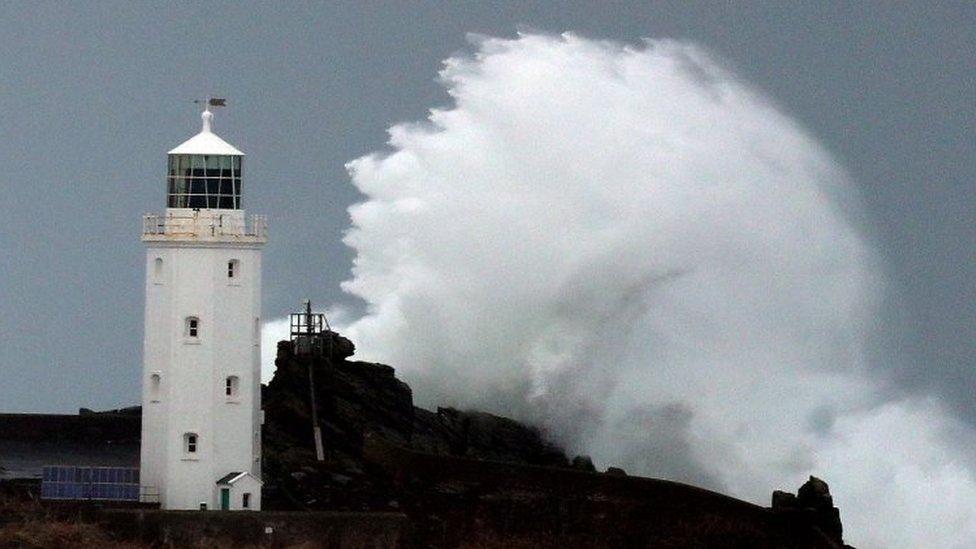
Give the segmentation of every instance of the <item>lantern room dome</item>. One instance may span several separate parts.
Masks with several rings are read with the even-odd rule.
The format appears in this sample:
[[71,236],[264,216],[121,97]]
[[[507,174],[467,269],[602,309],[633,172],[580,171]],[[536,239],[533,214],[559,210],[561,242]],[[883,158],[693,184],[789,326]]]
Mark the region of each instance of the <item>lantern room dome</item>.
[[244,153],[228,143],[218,136],[212,131],[212,125],[213,115],[209,110],[205,110],[201,115],[202,121],[202,131],[196,135],[175,148],[169,151],[169,155],[221,155],[244,156]]

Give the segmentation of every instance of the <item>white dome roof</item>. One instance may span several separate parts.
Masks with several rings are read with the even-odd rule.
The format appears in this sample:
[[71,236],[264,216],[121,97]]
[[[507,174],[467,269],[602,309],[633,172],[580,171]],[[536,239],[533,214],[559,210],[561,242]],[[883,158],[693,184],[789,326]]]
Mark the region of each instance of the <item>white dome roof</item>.
[[228,155],[245,156],[242,152],[212,132],[212,123],[213,115],[209,110],[205,110],[201,116],[203,124],[201,132],[170,151],[168,154],[173,155]]

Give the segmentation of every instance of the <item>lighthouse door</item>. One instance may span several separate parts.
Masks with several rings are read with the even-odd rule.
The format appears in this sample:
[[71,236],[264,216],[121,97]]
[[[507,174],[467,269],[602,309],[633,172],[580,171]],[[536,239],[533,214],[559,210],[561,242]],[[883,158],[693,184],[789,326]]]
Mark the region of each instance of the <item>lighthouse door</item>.
[[221,488],[221,510],[229,510],[230,506],[230,488]]

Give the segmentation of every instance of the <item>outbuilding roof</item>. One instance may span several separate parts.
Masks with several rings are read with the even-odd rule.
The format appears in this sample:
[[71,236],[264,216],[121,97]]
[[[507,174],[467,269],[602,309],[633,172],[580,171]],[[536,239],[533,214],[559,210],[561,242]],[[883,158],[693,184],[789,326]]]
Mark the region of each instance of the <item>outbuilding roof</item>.
[[216,484],[221,485],[232,485],[241,479],[247,476],[250,476],[260,483],[262,482],[248,472],[231,472],[226,475],[220,479],[216,481]]
[[212,131],[212,125],[213,115],[209,110],[205,110],[201,115],[202,121],[202,128],[201,132],[170,151],[168,154],[173,155],[199,155],[203,154],[214,155],[227,155],[244,156],[244,153],[228,143],[218,136]]

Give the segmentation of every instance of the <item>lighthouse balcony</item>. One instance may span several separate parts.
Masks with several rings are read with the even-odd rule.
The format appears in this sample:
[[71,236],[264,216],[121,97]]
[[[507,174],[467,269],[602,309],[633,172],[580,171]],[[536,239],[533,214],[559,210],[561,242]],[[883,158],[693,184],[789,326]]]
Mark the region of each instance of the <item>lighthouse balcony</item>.
[[144,214],[143,219],[143,232],[142,241],[147,242],[201,242],[255,244],[264,244],[267,239],[267,221],[264,215],[245,215],[243,211],[209,210],[200,210],[171,208],[164,214]]

